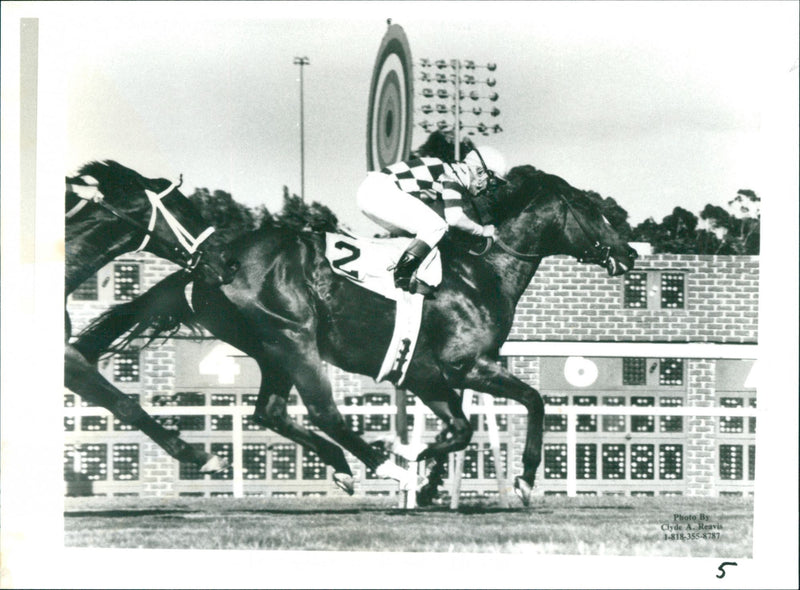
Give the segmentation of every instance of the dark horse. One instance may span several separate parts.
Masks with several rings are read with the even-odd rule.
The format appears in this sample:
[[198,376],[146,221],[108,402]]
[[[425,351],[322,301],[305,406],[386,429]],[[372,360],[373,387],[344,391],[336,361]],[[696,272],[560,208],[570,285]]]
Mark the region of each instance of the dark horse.
[[[206,240],[213,231],[175,184],[165,179],[150,179],[113,161],[85,164],[75,177],[66,178],[65,275],[65,296],[70,294],[89,277],[110,261],[127,252],[145,250],[195,272],[209,288],[230,281],[234,269],[228,268],[220,254],[213,251]],[[207,470],[216,470],[226,466],[219,457],[192,449],[174,433],[167,431],[138,405],[101,376],[94,365],[69,342],[71,330],[69,315],[65,313],[65,386],[87,400],[105,407],[123,422],[137,426],[177,459],[194,463]]]
[[[350,431],[337,409],[322,363],[323,359],[347,371],[376,377],[393,331],[395,303],[333,274],[325,258],[323,236],[275,225],[245,235],[230,245],[228,253],[242,264],[232,283],[221,287],[196,279],[189,308],[182,292],[188,279],[173,275],[136,300],[113,309],[82,335],[78,343],[87,355],[95,355],[109,347],[114,339],[135,324],[126,341],[144,334],[162,311],[185,323],[196,322],[256,360],[263,376],[253,418],[259,423],[312,450],[336,470],[335,482],[347,490],[350,469],[340,448],[291,420],[287,412],[287,397],[295,385],[315,425],[372,469],[385,465],[386,455]],[[459,390],[469,389],[515,400],[528,409],[527,437],[523,455],[523,474],[515,479],[515,489],[527,505],[542,452],[544,405],[539,393],[497,363],[500,348],[510,332],[516,305],[544,257],[562,254],[604,267],[612,277],[632,269],[637,254],[606,221],[597,202],[558,177],[525,166],[512,169],[505,184],[486,196],[480,208],[497,227],[497,238],[479,256],[449,240],[442,243],[443,280],[433,299],[425,300],[420,337],[403,386],[418,396],[447,426],[417,459],[435,459],[429,484],[421,491],[420,504],[429,503],[441,481],[441,465],[450,453],[467,447],[473,433],[462,411]]]

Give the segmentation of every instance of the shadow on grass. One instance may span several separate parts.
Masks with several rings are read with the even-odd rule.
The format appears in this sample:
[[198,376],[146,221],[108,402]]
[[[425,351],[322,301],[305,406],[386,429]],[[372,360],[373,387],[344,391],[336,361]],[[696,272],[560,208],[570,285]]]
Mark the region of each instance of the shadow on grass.
[[256,515],[309,515],[336,515],[381,514],[388,516],[410,517],[434,514],[461,514],[470,515],[527,513],[552,514],[552,509],[541,507],[524,507],[504,508],[496,506],[463,505],[454,511],[447,505],[437,505],[429,507],[410,509],[375,507],[328,509],[311,508],[307,509],[287,508],[266,508],[225,510],[219,511],[209,510],[159,509],[127,509],[64,511],[64,518],[83,518],[87,517],[104,518],[159,517],[189,519],[247,514]]

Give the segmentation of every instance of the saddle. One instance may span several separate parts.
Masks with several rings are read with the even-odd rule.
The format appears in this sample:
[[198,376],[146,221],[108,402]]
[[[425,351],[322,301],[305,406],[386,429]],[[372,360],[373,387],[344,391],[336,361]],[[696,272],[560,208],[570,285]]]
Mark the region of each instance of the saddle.
[[[395,323],[394,332],[376,381],[388,380],[399,387],[403,382],[417,342],[425,297],[421,292],[411,293],[395,287],[391,268],[399,258],[412,239],[403,237],[380,239],[362,238],[349,234],[325,232],[326,244],[325,255],[334,273],[345,278],[358,285],[396,302]],[[420,282],[424,287],[421,291],[436,287],[441,283],[442,275],[441,255],[435,247],[423,261],[412,279]]]

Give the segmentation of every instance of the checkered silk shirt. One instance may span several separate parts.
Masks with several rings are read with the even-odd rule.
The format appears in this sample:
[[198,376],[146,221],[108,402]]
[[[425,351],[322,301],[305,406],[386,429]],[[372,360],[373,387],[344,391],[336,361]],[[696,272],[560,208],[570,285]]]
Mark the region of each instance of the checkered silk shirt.
[[396,163],[382,169],[381,173],[389,175],[401,190],[427,203],[431,204],[441,198],[443,202],[446,219],[450,222],[463,216],[463,197],[469,195],[470,175],[467,165],[459,163],[448,164],[437,158],[429,157],[424,157]]

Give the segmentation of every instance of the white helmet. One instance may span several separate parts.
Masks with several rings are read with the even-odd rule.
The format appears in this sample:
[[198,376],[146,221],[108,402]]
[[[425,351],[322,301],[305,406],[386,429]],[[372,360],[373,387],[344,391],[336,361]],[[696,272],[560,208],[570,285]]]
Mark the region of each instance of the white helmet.
[[464,161],[468,165],[479,167],[484,167],[494,173],[496,177],[504,179],[508,171],[508,167],[504,156],[497,150],[489,146],[477,147],[468,153]]

